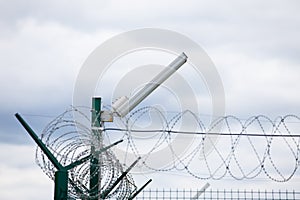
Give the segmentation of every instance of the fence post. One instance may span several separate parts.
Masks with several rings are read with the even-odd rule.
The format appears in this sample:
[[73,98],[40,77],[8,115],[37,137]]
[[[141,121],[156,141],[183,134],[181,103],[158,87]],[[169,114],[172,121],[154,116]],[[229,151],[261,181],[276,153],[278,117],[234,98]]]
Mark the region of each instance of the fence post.
[[[92,142],[91,147],[91,153],[92,157],[90,161],[90,190],[90,196],[91,196],[93,200],[97,200],[98,198],[99,193],[99,189],[101,189],[101,163],[98,162],[100,161],[101,162],[101,155],[97,156],[95,152],[97,151],[99,147],[95,147],[95,146]],[[97,130],[93,130],[96,128],[100,128],[101,126],[100,114],[101,112],[101,98],[99,97],[93,97],[92,100],[92,107],[91,122],[91,126],[93,134],[93,137],[96,137],[100,143],[100,148],[102,148],[102,133],[98,134]]]

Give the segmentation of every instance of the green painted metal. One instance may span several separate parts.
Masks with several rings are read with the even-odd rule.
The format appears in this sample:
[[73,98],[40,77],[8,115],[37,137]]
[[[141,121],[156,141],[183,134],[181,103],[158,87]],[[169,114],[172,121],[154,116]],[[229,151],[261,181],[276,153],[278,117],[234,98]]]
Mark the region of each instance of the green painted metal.
[[[88,189],[86,188],[85,187],[81,182],[80,184],[77,180],[76,184],[72,179],[69,178],[68,181],[69,179],[69,183],[74,189],[80,199],[86,199],[86,195],[84,195],[88,193]],[[79,184],[81,188],[78,187]],[[82,187],[84,190],[84,191],[81,189]]]
[[152,179],[151,179],[149,180],[138,190],[127,199],[130,200],[131,200],[135,198],[151,181],[152,183]]
[[69,170],[85,162],[91,158],[91,155],[88,155],[88,156],[81,158],[81,159],[74,162],[64,167],[64,170]]
[[[97,197],[99,193],[98,183],[99,179],[99,160],[93,156],[92,157],[90,161],[90,183],[89,190],[91,199],[97,199]],[[92,146],[91,149],[92,155],[94,151],[95,153],[95,147]]]
[[[69,170],[85,162],[91,158],[92,156],[92,154],[89,155],[84,157],[79,160],[76,161],[64,167],[64,170]],[[120,140],[116,142],[111,144],[112,145],[105,146],[107,147],[102,148],[94,153],[96,154],[94,155],[98,155],[103,152],[104,152],[110,148],[124,141],[122,140]]]
[[101,119],[100,115],[101,111],[101,97],[93,97],[92,100],[92,113],[91,124],[92,122],[91,126],[93,127],[97,127],[97,128],[101,127]]
[[[16,113],[15,115],[18,120],[33,139],[45,154],[53,165],[55,166],[57,170],[55,173],[55,183],[54,200],[64,200],[68,199],[68,183],[70,183],[72,187],[73,187],[78,194],[83,194],[83,191],[80,190],[72,180],[68,178],[68,170],[69,170],[85,162],[90,159],[91,159],[93,154],[91,154],[76,161],[66,166],[62,166],[55,157],[46,146],[38,137],[36,134],[23,118],[22,118],[20,114]],[[94,155],[98,155],[103,152],[116,145],[122,142],[124,140],[120,140],[99,150],[95,151]],[[96,184],[98,187],[98,178]],[[90,191],[87,189],[86,187],[86,191]],[[96,196],[95,199],[97,199]],[[98,174],[98,169],[97,172]]]
[[59,170],[55,172],[55,184],[54,199],[57,200],[67,200],[68,198],[68,171],[64,170]]
[[100,199],[105,199],[109,194],[122,180],[129,172],[137,163],[141,158],[140,156],[135,162],[133,162],[127,170],[120,175],[122,176],[118,177],[118,178],[112,185],[111,187],[101,193],[100,197],[102,198]]
[[67,195],[68,189],[68,173],[67,171],[58,161],[46,146],[38,137],[34,131],[31,128],[20,115],[21,114],[16,113],[15,116],[33,139],[45,154],[51,162],[57,169],[58,170],[55,174],[55,190],[54,199],[57,200],[64,200],[68,198],[68,193]]
[[[91,145],[91,151],[92,157],[90,161],[90,196],[92,200],[94,200],[98,199],[99,191],[99,184],[101,184],[100,178],[101,172],[101,163],[99,163],[99,156],[95,154],[97,150],[95,146]],[[96,128],[100,128],[101,126],[101,115],[100,117],[101,109],[101,98],[99,97],[93,97],[92,100],[92,105],[91,124],[93,132],[93,137],[99,141],[101,145],[102,143],[102,138],[101,134],[98,134],[98,131],[94,131],[93,129]]]
[[45,154],[52,163],[58,170],[62,170],[63,168],[63,167],[49,150],[46,146],[38,137],[28,124],[25,121],[18,112],[15,115],[18,120],[26,130],[33,139]]
[[94,153],[96,154],[94,155],[98,155],[103,152],[104,152],[114,146],[115,146],[120,143],[124,141],[122,140],[124,139],[120,140],[116,142],[112,143],[112,144],[102,148]]

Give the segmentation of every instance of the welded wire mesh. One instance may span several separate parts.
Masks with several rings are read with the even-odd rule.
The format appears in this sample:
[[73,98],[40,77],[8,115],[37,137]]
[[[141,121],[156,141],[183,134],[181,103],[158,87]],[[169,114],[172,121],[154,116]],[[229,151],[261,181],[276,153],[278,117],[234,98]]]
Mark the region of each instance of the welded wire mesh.
[[149,190],[145,190],[140,194],[138,195],[136,199],[141,199],[145,200],[149,199],[164,200],[179,200],[188,199],[193,200],[191,199],[208,200],[249,200],[280,200],[284,199],[295,200],[300,200],[300,192],[292,190],[293,191],[283,190],[269,190],[271,191],[263,190],[208,190],[204,191],[198,190],[166,189],[151,189]]

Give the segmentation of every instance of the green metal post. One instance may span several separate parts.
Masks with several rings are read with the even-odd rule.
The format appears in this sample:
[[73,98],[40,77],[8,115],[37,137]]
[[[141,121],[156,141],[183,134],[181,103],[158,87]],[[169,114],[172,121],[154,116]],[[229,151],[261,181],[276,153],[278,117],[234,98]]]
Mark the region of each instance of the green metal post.
[[55,173],[55,189],[54,200],[67,200],[68,196],[68,173],[65,169],[58,161],[55,157],[46,146],[38,137],[34,131],[31,128],[25,121],[17,112],[15,115],[16,117],[29,134],[45,154],[51,162],[57,169]]
[[101,107],[101,97],[93,97],[92,100],[92,120],[91,118],[92,122],[91,122],[92,127],[99,127],[97,128],[101,127],[101,121],[100,117]]
[[55,184],[54,199],[57,200],[67,200],[68,198],[68,172],[65,170],[59,170],[55,172]]
[[141,158],[142,157],[138,157],[138,159],[130,165],[128,169],[120,175],[117,179],[110,187],[111,188],[109,188],[101,193],[100,197],[102,198],[100,199],[105,199],[109,194],[122,180],[129,172],[137,163]]
[[151,181],[152,183],[152,179],[149,180],[138,190],[128,198],[128,200],[132,200],[147,186]]
[[99,192],[99,188],[101,188],[101,181],[100,177],[101,173],[101,159],[99,163],[99,156],[95,152],[101,148],[102,148],[102,136],[100,132],[100,136],[97,130],[93,130],[101,127],[101,120],[100,116],[101,108],[101,98],[99,97],[93,97],[92,100],[92,108],[91,121],[91,125],[93,132],[93,139],[99,140],[99,144],[96,144],[97,146],[94,144],[91,145],[91,153],[92,157],[90,161],[90,195],[92,200],[94,200],[98,199]]
[[41,149],[52,163],[55,167],[59,170],[63,169],[63,167],[57,160],[54,156],[49,150],[43,142],[42,142],[31,128],[21,116],[19,113],[16,113],[15,116],[25,129],[28,133]]
[[[90,193],[93,198],[88,199],[98,199],[100,183],[100,175],[101,173],[99,165],[101,164],[101,159],[99,163],[99,157],[101,157],[101,153],[106,151],[110,148],[122,142],[124,140],[120,140],[110,145],[103,147],[102,142],[102,135],[96,135],[99,133],[96,131],[93,132],[95,137],[100,141],[95,147],[92,143],[91,148],[91,154],[80,159],[66,166],[62,166],[59,162],[47,147],[26,122],[21,116],[20,114],[16,113],[15,115],[18,120],[41,149],[45,154],[51,162],[57,169],[55,173],[55,183],[54,200],[68,200],[68,183],[70,182],[71,186],[75,189],[78,194],[83,194],[83,191],[80,190],[72,180],[68,178],[68,170],[69,170],[85,162],[90,158],[90,171],[91,175],[90,182]],[[92,119],[92,127],[99,128],[101,127],[100,113],[101,103],[101,98],[94,98],[93,101],[93,106]]]

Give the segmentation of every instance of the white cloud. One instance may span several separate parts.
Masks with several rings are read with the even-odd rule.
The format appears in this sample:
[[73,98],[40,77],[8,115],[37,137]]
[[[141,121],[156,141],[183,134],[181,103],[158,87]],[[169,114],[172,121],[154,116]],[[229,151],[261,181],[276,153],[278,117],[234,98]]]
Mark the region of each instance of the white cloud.
[[221,75],[225,89],[227,113],[245,117],[255,114],[265,114],[273,116],[283,115],[291,113],[299,114],[298,109],[299,96],[296,92],[300,89],[297,83],[300,77],[300,70],[293,61],[281,60],[275,57],[271,59],[262,59],[258,58],[238,52],[221,52],[217,51],[212,56],[217,67]]
[[42,198],[45,199],[53,199],[53,193],[54,189],[53,185],[53,181],[46,176],[34,163],[34,153],[35,148],[32,146],[12,145],[0,143],[0,158],[2,161],[0,165],[0,194],[2,199],[9,200],[22,199],[26,200],[35,199],[37,200]]
[[17,32],[10,36],[0,38],[1,63],[0,86],[2,93],[7,98],[1,98],[0,103],[8,106],[1,109],[10,109],[10,105],[14,104],[14,107],[20,103],[20,98],[22,98],[22,107],[26,106],[27,108],[40,107],[45,104],[55,105],[65,103],[66,106],[71,104],[71,97],[75,80],[80,67],[86,58],[89,52],[99,44],[101,40],[96,38],[102,37],[107,38],[110,33],[109,31],[97,32],[91,35],[81,33],[55,22],[44,22],[31,18],[27,18],[17,22]]

